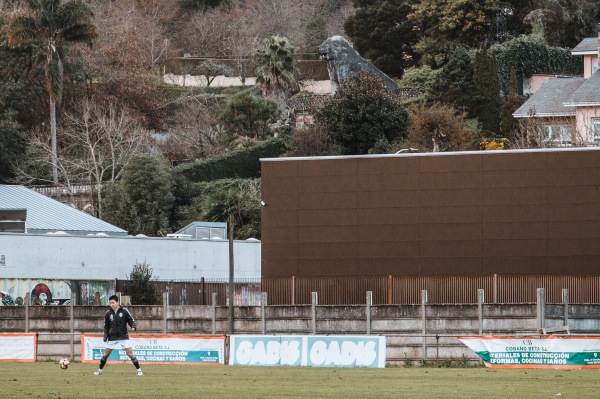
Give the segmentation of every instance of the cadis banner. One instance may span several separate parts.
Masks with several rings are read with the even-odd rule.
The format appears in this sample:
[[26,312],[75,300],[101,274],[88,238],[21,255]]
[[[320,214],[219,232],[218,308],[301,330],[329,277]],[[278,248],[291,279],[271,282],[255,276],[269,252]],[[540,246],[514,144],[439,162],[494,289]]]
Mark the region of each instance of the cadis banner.
[[483,360],[486,367],[495,368],[538,368],[567,369],[600,368],[600,337],[573,336],[565,337],[552,336],[542,337],[515,337],[483,336],[467,337],[456,337],[480,356]]
[[320,336],[316,335],[302,336],[297,335],[293,336],[284,335],[280,336],[248,335],[231,335],[230,342],[229,365],[256,366],[299,366],[322,367],[349,367],[384,368],[386,360],[386,339],[382,336],[344,336]]
[[[151,336],[143,335],[130,335],[130,341],[133,352],[140,362],[148,364],[184,364],[207,365],[224,365],[224,356],[225,336],[195,336],[173,335],[155,335]],[[103,355],[106,346],[101,335],[93,335],[81,334],[81,363],[97,363]],[[114,349],[108,358],[108,362],[129,362],[130,360],[125,351]]]

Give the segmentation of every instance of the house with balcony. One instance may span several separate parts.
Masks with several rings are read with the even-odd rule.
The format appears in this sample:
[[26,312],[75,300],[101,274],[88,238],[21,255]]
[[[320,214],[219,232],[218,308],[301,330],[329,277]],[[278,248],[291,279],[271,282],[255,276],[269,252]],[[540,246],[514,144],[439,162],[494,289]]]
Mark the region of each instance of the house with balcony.
[[600,48],[600,28],[598,37],[584,38],[571,52],[573,56],[583,56],[584,70],[584,77],[558,77],[547,80],[524,104],[513,113],[513,117],[531,122],[539,127],[548,145],[569,146],[575,145],[579,146],[598,145],[600,141],[600,73],[598,69],[598,63]]

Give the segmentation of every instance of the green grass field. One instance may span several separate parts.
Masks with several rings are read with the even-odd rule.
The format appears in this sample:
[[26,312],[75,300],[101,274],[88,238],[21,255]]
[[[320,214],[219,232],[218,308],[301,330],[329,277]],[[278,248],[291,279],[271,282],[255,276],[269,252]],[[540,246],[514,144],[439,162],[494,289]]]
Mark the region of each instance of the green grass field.
[[143,366],[144,376],[138,378],[132,365],[107,365],[102,376],[91,375],[97,369],[95,364],[72,363],[68,370],[61,370],[56,363],[48,362],[31,363],[0,363],[0,398],[14,399],[29,398],[78,398],[97,399],[116,398],[123,399],[146,398],[404,398],[504,398],[514,399],[545,398],[575,399],[600,397],[600,370],[555,371],[551,370],[494,370],[482,368],[420,368],[353,369],[331,368],[202,366],[150,365]]

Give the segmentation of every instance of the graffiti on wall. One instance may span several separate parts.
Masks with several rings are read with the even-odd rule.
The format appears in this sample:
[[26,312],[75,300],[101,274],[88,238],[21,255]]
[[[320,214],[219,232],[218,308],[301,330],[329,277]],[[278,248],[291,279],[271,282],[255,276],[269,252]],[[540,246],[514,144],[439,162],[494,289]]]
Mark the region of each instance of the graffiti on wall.
[[114,292],[112,281],[85,281],[63,280],[35,279],[24,279],[11,278],[7,279],[0,279],[0,306],[21,306],[25,304],[25,299],[29,296],[31,305],[36,306],[59,305],[71,305],[71,295],[74,299],[74,304],[93,305],[107,305],[109,296]]

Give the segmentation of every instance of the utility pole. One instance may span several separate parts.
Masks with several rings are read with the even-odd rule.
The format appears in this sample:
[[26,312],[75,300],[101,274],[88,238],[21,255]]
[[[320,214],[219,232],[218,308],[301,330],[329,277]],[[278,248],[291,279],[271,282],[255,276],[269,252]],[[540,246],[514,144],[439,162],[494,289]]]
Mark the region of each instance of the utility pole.
[[234,219],[232,214],[230,214],[228,223],[229,225],[229,287],[228,320],[228,331],[231,336],[234,331],[234,303],[233,305],[234,297],[234,258],[233,245]]

